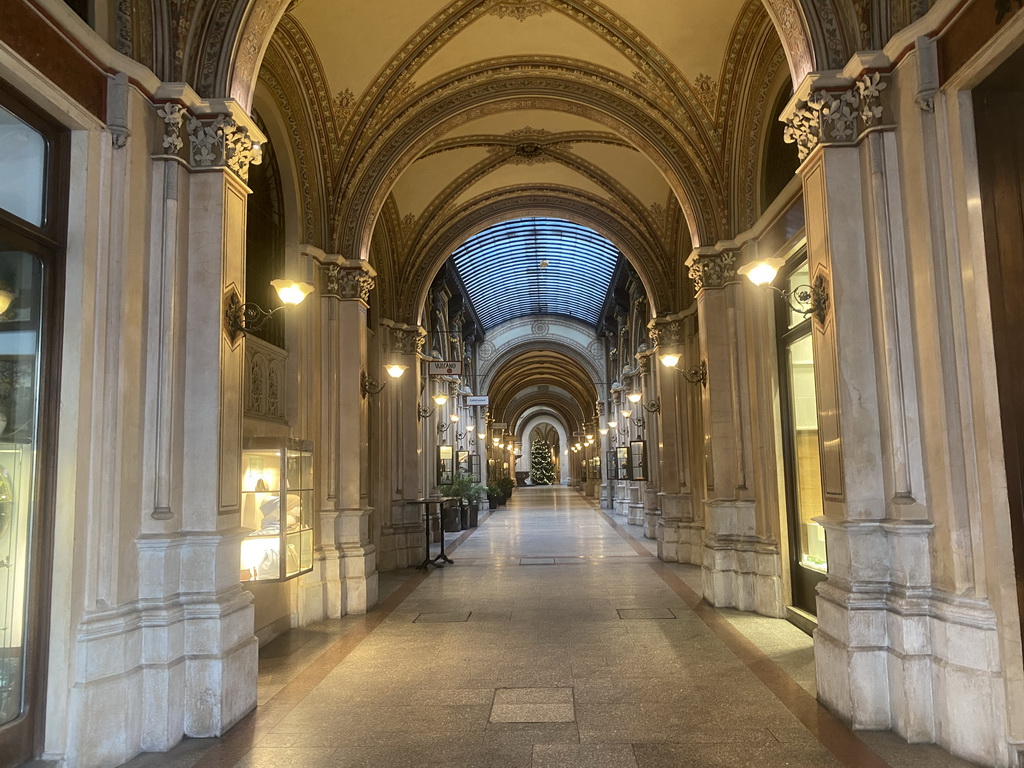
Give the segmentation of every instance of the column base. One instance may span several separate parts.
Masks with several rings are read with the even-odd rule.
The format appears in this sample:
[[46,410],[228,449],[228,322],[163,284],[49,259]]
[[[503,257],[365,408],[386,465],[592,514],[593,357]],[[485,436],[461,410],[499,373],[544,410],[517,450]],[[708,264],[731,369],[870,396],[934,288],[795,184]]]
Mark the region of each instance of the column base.
[[814,633],[816,670],[819,700],[857,729],[891,729],[910,742],[936,743],[961,758],[986,765],[1011,766],[1015,758],[1006,731],[1006,702],[997,619],[986,600],[945,593],[931,588],[929,541],[932,525],[924,521],[877,520],[835,522],[819,517],[827,532],[830,577],[817,588],[818,627]]
[[656,522],[655,538],[657,542],[659,559],[665,562],[679,562],[680,527],[685,517],[692,517],[691,498],[689,494],[672,494],[661,492],[657,496],[660,509],[660,516]]
[[715,607],[729,607],[778,618],[785,617],[785,603],[782,593],[781,558],[777,542],[763,539],[756,536],[755,517],[755,503],[751,501],[716,501],[705,502],[707,525],[703,547],[702,578],[704,597]]

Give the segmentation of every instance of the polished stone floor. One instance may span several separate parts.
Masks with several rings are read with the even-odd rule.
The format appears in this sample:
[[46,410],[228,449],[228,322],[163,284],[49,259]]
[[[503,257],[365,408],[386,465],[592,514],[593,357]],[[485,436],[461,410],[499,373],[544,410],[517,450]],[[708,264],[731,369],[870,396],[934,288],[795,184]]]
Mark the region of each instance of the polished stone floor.
[[258,710],[219,740],[187,740],[170,753],[142,755],[128,764],[132,768],[171,766],[175,768],[421,768],[643,768],[743,766],[945,768],[968,766],[933,746],[908,745],[890,733],[852,733],[815,702],[811,639],[787,622],[709,608],[694,590],[700,578],[697,567],[661,564],[640,529],[608,516],[569,488],[524,488],[503,508],[448,544],[454,564],[428,573],[411,570],[382,575],[382,603],[370,615],[327,622],[287,633],[261,650]]

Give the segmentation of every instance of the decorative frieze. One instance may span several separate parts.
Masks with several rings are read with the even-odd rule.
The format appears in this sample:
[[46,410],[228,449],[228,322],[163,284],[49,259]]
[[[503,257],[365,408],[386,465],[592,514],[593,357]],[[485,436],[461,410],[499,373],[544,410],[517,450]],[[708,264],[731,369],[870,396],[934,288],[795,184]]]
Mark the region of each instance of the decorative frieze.
[[369,264],[360,260],[350,260],[341,262],[320,263],[321,284],[320,291],[322,297],[344,300],[358,300],[368,304],[369,294],[375,284],[375,272]]
[[699,291],[705,288],[719,288],[736,279],[735,253],[723,253],[704,256],[699,256],[692,262],[689,272],[689,276],[694,282],[695,291]]
[[784,119],[786,125],[784,136],[786,143],[796,143],[800,160],[805,159],[818,144],[854,144],[869,129],[882,125],[886,112],[883,96],[888,84],[879,72],[865,74],[844,91],[819,90],[811,93],[806,100],[798,102],[795,111]]

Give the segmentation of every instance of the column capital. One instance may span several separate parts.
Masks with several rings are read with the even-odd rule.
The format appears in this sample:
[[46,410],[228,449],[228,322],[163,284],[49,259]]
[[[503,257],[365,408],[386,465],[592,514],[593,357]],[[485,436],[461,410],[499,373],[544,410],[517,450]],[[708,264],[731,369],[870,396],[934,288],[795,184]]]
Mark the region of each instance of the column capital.
[[781,120],[785,123],[784,138],[786,142],[796,144],[800,161],[805,160],[817,146],[833,144],[847,145],[856,144],[866,132],[882,127],[891,127],[894,114],[887,88],[891,73],[887,71],[868,71],[857,79],[809,77],[804,81],[788,105]]
[[420,354],[424,346],[426,338],[426,330],[419,326],[411,326],[382,320],[381,324],[389,328],[390,336],[390,348],[403,355],[416,355]]
[[689,309],[682,312],[664,314],[657,317],[647,324],[655,347],[676,347],[685,343],[688,338],[693,335],[693,319],[696,315],[696,304]]
[[695,254],[687,261],[689,268],[689,276],[694,282],[695,291],[699,292],[705,288],[720,288],[736,279],[736,254],[732,252],[725,253]]
[[266,138],[252,119],[238,103],[231,99],[206,100],[199,98],[190,87],[179,84],[165,84],[154,94],[153,107],[161,121],[163,134],[159,141],[162,157],[176,157],[195,170],[221,168],[229,170],[243,182],[247,182],[250,165],[260,164],[262,157],[261,147]]
[[364,304],[368,303],[369,293],[375,285],[376,271],[365,261],[357,259],[350,260],[336,259],[329,261],[319,262],[319,268],[321,281],[320,294],[322,298],[332,298],[338,300],[358,300]]

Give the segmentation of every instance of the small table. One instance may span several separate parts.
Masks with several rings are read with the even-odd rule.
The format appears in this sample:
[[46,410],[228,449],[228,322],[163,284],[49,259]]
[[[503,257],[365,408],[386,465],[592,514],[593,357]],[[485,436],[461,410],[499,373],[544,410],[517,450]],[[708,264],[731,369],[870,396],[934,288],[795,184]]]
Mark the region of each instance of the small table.
[[[444,553],[444,530],[442,508],[445,503],[456,500],[456,497],[444,497],[438,496],[405,501],[406,504],[415,504],[424,506],[425,534],[425,557],[422,563],[415,568],[420,569],[427,569],[431,564],[441,569],[445,566],[437,561],[442,560],[446,563],[451,564],[455,563]],[[436,506],[441,536],[441,551],[435,558],[430,558],[430,505]]]

